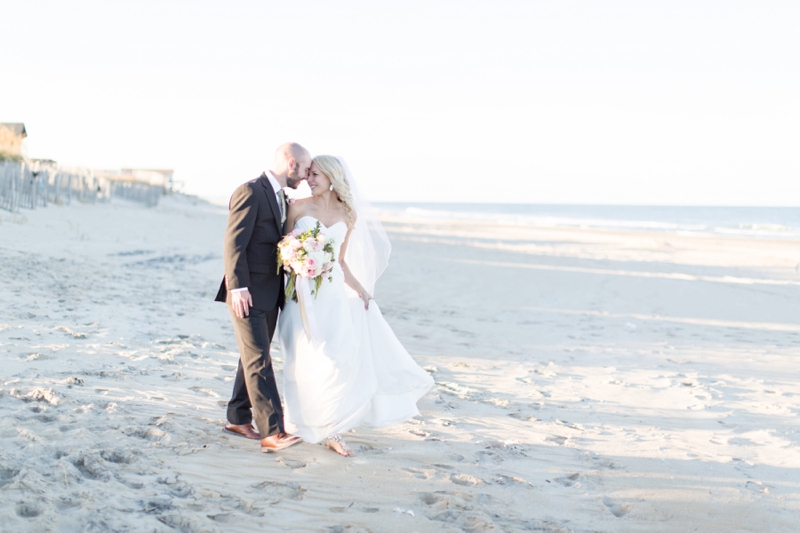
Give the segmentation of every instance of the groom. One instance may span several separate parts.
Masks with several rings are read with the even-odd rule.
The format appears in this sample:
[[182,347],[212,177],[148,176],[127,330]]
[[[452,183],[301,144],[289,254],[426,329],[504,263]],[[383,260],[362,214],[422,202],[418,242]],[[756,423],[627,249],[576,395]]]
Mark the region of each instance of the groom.
[[[276,326],[279,310],[284,304],[283,275],[277,272],[276,246],[283,236],[287,207],[283,188],[288,187],[293,189],[306,178],[311,164],[310,153],[297,143],[285,143],[277,149],[272,167],[258,178],[237,187],[230,200],[228,222],[224,240],[224,262],[225,274],[215,300],[226,302],[232,317],[240,358],[232,395],[227,408],[227,431],[252,439],[260,439],[262,452],[278,451],[299,442],[299,437],[288,435],[284,430],[282,408],[270,356],[270,345]],[[252,425],[254,417],[259,434]]]

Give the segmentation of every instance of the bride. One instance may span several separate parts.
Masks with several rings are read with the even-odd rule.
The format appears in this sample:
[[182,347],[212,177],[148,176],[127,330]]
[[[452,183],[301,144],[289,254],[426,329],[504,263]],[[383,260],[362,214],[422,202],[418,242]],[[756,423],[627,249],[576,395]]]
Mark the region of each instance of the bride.
[[[285,359],[284,368],[285,424],[287,432],[301,436],[307,442],[315,443],[325,440],[325,446],[344,456],[354,454],[339,434],[363,423],[375,427],[396,425],[418,414],[416,403],[433,385],[431,377],[416,364],[394,335],[371,296],[375,282],[387,266],[390,246],[387,236],[368,203],[361,197],[349,171],[341,160],[332,156],[323,155],[314,157],[307,182],[312,192],[311,197],[294,202],[288,209],[286,231],[313,229],[319,222],[322,233],[334,240],[335,261],[331,282],[325,279],[316,296],[301,304],[288,300],[279,318],[279,339]],[[316,325],[308,336],[299,305],[305,305],[304,313],[314,315]]]

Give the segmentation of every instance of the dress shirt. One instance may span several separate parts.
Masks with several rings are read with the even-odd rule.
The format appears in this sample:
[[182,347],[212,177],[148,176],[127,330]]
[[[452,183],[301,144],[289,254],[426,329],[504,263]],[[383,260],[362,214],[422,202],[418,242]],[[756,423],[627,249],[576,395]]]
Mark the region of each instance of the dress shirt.
[[[278,194],[282,189],[282,187],[274,176],[271,171],[265,171],[266,176],[268,180],[274,191],[278,205],[281,210],[285,209],[285,206],[281,205],[281,200]],[[248,290],[248,287],[239,287],[241,288],[231,289],[231,292],[237,292],[245,290]]]

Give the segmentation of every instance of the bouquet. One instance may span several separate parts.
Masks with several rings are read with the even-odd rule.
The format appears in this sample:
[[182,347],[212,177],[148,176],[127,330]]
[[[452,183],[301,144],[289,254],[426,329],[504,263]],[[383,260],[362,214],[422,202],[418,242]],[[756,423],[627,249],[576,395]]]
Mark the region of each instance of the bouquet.
[[335,260],[333,246],[333,240],[325,236],[321,231],[321,226],[319,220],[315,228],[305,231],[296,229],[285,236],[278,244],[278,273],[283,268],[288,275],[288,281],[286,287],[286,297],[298,302],[297,291],[297,277],[314,280],[314,289],[309,292],[316,297],[323,282],[323,278],[327,276],[329,282],[333,280],[331,274]]

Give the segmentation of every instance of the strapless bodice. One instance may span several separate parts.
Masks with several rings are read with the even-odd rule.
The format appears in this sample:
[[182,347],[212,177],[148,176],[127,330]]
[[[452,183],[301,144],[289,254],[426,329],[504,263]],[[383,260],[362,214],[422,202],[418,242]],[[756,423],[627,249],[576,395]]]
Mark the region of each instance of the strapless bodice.
[[340,253],[340,248],[347,234],[347,224],[343,221],[337,222],[329,227],[314,217],[306,215],[299,218],[295,223],[295,229],[299,229],[305,231],[315,228],[318,221],[321,228],[321,232],[327,237],[333,240],[334,255],[338,260]]

